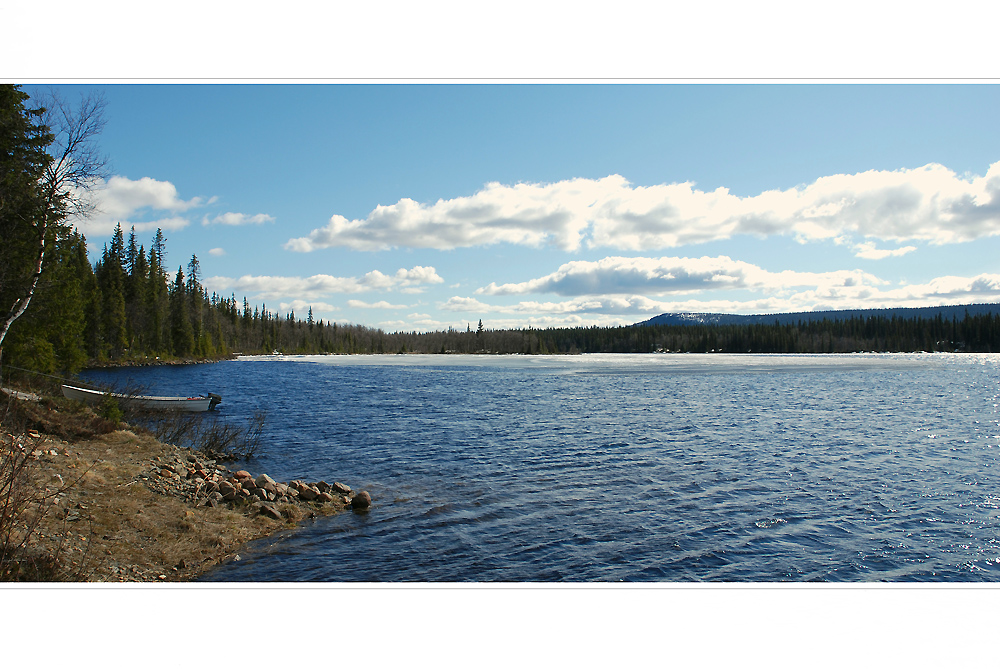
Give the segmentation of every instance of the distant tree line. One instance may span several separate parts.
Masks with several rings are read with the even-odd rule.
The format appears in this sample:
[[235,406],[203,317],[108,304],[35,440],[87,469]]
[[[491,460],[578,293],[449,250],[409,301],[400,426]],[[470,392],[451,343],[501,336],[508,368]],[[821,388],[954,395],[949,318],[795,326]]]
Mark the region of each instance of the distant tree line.
[[87,366],[130,361],[225,358],[236,353],[265,354],[277,351],[287,354],[452,353],[537,354],[681,352],[806,353],[951,351],[1000,352],[1000,314],[966,314],[964,318],[867,316],[786,323],[702,324],[495,330],[483,327],[427,332],[388,332],[375,328],[314,320],[311,307],[303,320],[291,312],[282,315],[243,300],[211,293],[203,286],[199,260],[195,255],[172,274],[166,269],[166,241],[161,230],[157,230],[148,249],[137,243],[134,227],[126,239],[119,225],[97,261],[91,265],[83,235],[72,229],[61,228],[48,242],[47,261],[30,308],[12,327],[4,347],[4,360],[8,365],[49,373],[73,373]]
[[542,351],[565,353],[584,352],[701,352],[763,353],[931,352],[936,351],[1000,352],[1000,313],[986,313],[946,319],[942,317],[854,316],[842,319],[825,319],[783,324],[776,321],[771,324],[753,323],[721,325],[694,324],[552,329],[538,331],[538,348]]

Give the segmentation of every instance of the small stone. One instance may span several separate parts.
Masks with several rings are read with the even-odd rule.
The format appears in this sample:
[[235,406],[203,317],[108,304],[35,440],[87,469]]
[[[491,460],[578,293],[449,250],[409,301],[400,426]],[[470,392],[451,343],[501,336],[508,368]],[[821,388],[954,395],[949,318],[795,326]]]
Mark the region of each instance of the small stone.
[[303,486],[298,492],[300,498],[307,501],[311,501],[317,498],[319,493],[311,488],[307,486]]
[[315,484],[315,487],[322,493],[327,493],[333,488],[329,484],[324,481],[320,481]]
[[266,474],[261,474],[256,478],[254,482],[257,487],[263,488],[267,489],[268,484],[272,486],[275,484],[275,481]]
[[252,475],[248,471],[244,470],[240,470],[236,472],[235,471],[234,476],[238,479],[252,479]]
[[359,491],[350,502],[353,509],[368,509],[371,505],[371,499],[370,494],[366,491]]
[[335,482],[332,486],[333,490],[341,494],[347,494],[352,492],[351,488],[343,483]]
[[269,504],[262,504],[260,510],[260,514],[272,518],[276,520],[281,520],[282,517],[280,512],[273,506]]
[[328,492],[323,491],[317,496],[317,500],[323,503],[326,503],[334,501],[334,497]]

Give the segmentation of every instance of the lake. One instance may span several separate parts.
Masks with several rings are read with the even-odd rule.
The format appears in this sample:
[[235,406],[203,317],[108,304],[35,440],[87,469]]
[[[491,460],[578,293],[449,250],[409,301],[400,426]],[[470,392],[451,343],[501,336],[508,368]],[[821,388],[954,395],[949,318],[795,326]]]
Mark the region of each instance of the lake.
[[237,560],[206,574],[205,581],[454,582],[753,582],[1000,581],[1000,480],[993,478],[1000,452],[1000,354],[855,354],[849,355],[595,354],[572,356],[399,355],[258,357],[200,365],[88,371],[90,380],[136,380],[155,394],[218,393],[224,397],[217,420],[245,421],[256,408],[268,413],[264,444],[258,457],[241,467],[276,478],[339,481],[372,494],[372,509],[308,521],[296,530],[250,544]]

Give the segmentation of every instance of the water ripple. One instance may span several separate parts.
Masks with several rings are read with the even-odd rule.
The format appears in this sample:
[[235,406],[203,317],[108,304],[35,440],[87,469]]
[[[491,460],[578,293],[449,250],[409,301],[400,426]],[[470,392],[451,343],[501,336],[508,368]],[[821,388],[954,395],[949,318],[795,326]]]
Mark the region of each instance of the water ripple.
[[267,448],[249,467],[282,478],[336,479],[371,491],[376,504],[370,512],[317,519],[295,531],[263,541],[205,578],[232,581],[987,581],[1000,579],[1000,495],[992,482],[999,455],[1000,355],[892,355],[888,356],[345,356],[293,358],[283,361],[244,360],[216,365],[128,371],[163,394],[190,392],[192,385],[224,395],[223,415],[236,419],[261,406],[268,411]]

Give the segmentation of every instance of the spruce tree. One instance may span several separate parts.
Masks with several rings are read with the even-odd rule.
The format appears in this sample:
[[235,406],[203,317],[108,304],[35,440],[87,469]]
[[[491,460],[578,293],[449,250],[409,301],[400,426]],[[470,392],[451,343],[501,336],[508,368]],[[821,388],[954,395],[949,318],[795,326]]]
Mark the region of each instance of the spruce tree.
[[179,266],[170,295],[170,329],[173,354],[179,356],[190,356],[194,350],[194,335],[189,314],[188,301],[184,279],[183,269]]

